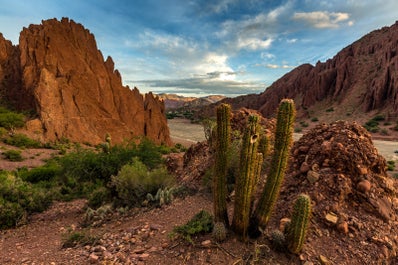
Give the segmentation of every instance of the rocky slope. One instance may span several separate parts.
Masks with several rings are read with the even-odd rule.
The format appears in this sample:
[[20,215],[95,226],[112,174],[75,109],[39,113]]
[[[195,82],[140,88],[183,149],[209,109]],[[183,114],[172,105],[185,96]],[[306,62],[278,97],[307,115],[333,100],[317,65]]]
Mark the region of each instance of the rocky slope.
[[165,109],[163,102],[150,93],[143,96],[139,92],[137,88],[131,89],[127,86],[123,86],[120,74],[114,67],[114,62],[110,56],[105,61],[102,54],[98,49],[94,36],[81,25],[65,17],[60,21],[53,19],[42,21],[42,25],[31,25],[21,31],[19,45],[14,46],[0,35],[0,97],[8,102],[12,102],[15,107],[21,110],[27,110],[37,112],[37,118],[29,121],[27,125],[28,131],[41,140],[51,141],[67,138],[73,141],[95,144],[102,142],[106,133],[110,134],[114,143],[136,136],[146,136],[158,143],[171,143],[164,113]]
[[333,118],[348,119],[354,119],[358,116],[369,114],[382,113],[392,120],[397,120],[398,102],[398,22],[393,25],[371,32],[342,50],[335,56],[323,63],[319,62],[315,65],[305,64],[296,68],[279,79],[259,95],[250,95],[224,100],[236,108],[243,107],[259,110],[266,117],[270,117],[275,111],[282,98],[293,98],[296,103],[299,118],[325,114],[325,110],[333,108],[334,112]]

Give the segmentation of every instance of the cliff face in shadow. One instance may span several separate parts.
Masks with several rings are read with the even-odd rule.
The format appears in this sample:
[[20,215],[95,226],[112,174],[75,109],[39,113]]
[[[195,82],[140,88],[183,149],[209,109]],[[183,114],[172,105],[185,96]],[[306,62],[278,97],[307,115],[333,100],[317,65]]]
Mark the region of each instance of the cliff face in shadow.
[[163,101],[151,94],[141,95],[137,88],[131,89],[127,86],[123,86],[120,73],[114,69],[114,62],[110,56],[105,61],[102,54],[98,49],[94,36],[80,24],[66,18],[59,21],[55,19],[43,21],[41,25],[31,25],[21,31],[19,45],[14,46],[0,35],[0,96],[21,110],[34,110],[38,118],[27,122],[27,131],[35,131],[43,140],[52,141],[67,138],[73,141],[96,144],[104,141],[105,134],[109,133],[114,144],[136,136],[145,136],[159,143],[171,144],[167,123],[164,113],[165,109]]

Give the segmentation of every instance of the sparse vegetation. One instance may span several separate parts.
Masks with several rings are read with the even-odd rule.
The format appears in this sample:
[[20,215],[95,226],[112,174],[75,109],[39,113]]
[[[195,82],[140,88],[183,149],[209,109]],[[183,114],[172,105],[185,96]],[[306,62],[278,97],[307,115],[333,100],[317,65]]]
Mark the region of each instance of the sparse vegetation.
[[20,150],[8,150],[4,152],[3,153],[4,158],[10,161],[16,162],[17,161],[22,161],[23,159],[22,155]]
[[3,139],[3,142],[10,145],[22,148],[37,148],[42,147],[41,143],[35,140],[31,139],[25,135],[23,134],[14,134],[10,136]]
[[8,130],[21,127],[24,126],[25,118],[23,114],[14,112],[5,108],[0,106],[0,127],[2,127]]
[[193,244],[194,244],[192,237],[198,235],[212,232],[214,224],[213,223],[213,219],[212,215],[208,212],[204,210],[203,210],[198,213],[189,221],[185,224],[180,226],[176,226],[173,230],[173,231],[174,232],[169,235],[173,238],[180,236],[184,239]]

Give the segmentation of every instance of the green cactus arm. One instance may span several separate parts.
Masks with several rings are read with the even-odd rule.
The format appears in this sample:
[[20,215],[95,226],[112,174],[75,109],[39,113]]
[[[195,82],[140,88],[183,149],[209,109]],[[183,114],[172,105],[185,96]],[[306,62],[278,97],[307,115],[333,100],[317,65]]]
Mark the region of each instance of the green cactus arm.
[[257,172],[258,162],[257,150],[258,146],[258,116],[254,115],[249,117],[248,126],[243,137],[240,159],[240,171],[235,184],[235,198],[234,213],[232,227],[236,234],[244,241],[247,239],[247,231],[249,223],[250,213],[252,202],[252,194]]
[[283,181],[293,137],[293,127],[295,116],[295,110],[294,101],[290,99],[283,99],[280,104],[278,109],[277,122],[275,136],[274,151],[271,162],[269,175],[256,209],[251,219],[250,229],[252,236],[259,236],[259,227],[264,228],[268,222],[269,219],[276,201],[279,195],[280,188]]
[[301,250],[305,241],[309,222],[311,214],[311,200],[309,196],[305,194],[300,194],[296,200],[293,209],[293,214],[291,219],[291,223],[288,230],[287,237],[288,249],[293,253],[299,253]]
[[230,127],[231,109],[230,105],[226,104],[221,104],[217,109],[216,147],[215,168],[213,178],[213,204],[215,219],[216,222],[223,222],[228,228],[229,224],[226,201],[227,188],[226,187],[227,161],[227,154],[229,146],[231,129]]

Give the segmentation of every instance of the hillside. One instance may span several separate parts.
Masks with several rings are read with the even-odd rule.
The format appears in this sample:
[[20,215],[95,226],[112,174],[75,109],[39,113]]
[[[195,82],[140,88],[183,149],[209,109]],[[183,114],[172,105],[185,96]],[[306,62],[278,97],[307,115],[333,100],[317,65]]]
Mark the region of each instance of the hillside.
[[18,45],[14,45],[0,34],[0,100],[21,111],[32,113],[26,127],[28,135],[43,142],[60,140],[66,138],[75,142],[97,144],[104,141],[105,134],[109,133],[114,143],[119,143],[126,139],[138,136],[145,136],[158,143],[171,144],[167,122],[164,114],[165,108],[163,103],[152,94],[141,95],[137,88],[131,89],[127,86],[122,86],[122,78],[119,72],[115,69],[113,60],[109,55],[105,61],[102,54],[98,49],[94,35],[82,25],[64,17],[60,22],[56,19],[45,20],[39,25],[31,25],[21,31]]
[[370,33],[343,49],[332,58],[324,62],[318,62],[315,66],[308,64],[304,64],[294,69],[276,81],[261,94],[243,96],[224,100],[236,108],[243,107],[259,110],[265,117],[270,117],[274,112],[282,98],[294,98],[298,112],[298,118],[302,120],[315,117],[322,121],[329,122],[340,119],[355,120],[366,120],[378,114],[384,115],[387,120],[396,121],[398,109],[398,58],[397,54],[398,44],[398,22],[390,27],[385,27]]

